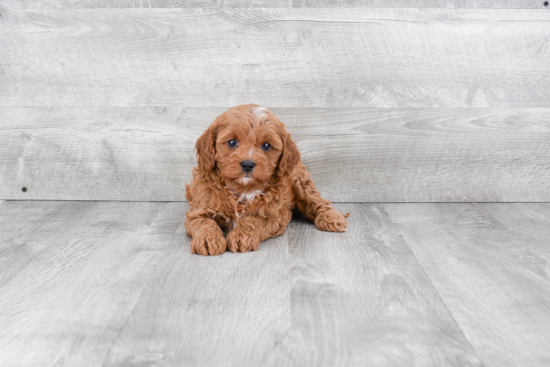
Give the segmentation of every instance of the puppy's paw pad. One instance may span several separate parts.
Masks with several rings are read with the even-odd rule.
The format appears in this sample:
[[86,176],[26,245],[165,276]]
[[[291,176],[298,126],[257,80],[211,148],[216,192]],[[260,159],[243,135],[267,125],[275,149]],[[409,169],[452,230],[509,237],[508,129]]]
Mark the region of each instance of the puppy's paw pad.
[[245,253],[249,251],[254,251],[258,250],[260,242],[258,238],[242,232],[239,230],[235,229],[227,234],[227,245],[229,250],[235,253],[238,251]]
[[335,210],[330,210],[318,215],[315,219],[315,224],[316,228],[323,231],[334,232],[343,232],[347,231],[348,227],[348,223],[346,219],[350,214],[344,215],[339,212]]
[[223,236],[222,232],[212,231],[204,231],[194,235],[191,242],[191,250],[193,254],[199,254],[205,256],[209,255],[214,256],[219,255],[225,252],[227,247],[226,239]]

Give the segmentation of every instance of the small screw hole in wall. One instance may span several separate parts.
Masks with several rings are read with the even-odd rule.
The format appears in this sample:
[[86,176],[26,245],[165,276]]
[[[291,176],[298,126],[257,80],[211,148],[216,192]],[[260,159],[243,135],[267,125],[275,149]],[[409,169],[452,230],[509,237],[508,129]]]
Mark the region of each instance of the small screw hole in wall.
[[22,187],[22,192],[27,192],[27,187]]
[[549,5],[549,1],[546,1],[542,4],[546,7],[550,6]]

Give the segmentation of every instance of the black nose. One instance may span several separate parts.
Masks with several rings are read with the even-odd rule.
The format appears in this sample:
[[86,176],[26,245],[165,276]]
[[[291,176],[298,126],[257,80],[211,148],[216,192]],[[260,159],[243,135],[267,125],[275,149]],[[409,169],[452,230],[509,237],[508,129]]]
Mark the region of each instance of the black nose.
[[248,173],[251,172],[254,168],[256,164],[253,161],[247,160],[241,162],[241,166],[244,172]]

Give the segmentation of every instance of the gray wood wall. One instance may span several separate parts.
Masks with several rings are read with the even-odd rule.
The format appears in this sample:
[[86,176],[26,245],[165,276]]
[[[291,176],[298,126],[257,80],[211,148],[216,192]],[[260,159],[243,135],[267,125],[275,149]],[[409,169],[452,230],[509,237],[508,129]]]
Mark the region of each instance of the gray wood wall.
[[334,202],[550,201],[550,7],[544,7],[543,1],[271,1],[204,2],[119,0],[115,1],[10,0],[0,3],[0,199],[172,201],[184,200],[184,185],[189,181],[195,161],[193,142],[219,113],[234,105],[254,102],[272,109],[287,124],[322,194]]

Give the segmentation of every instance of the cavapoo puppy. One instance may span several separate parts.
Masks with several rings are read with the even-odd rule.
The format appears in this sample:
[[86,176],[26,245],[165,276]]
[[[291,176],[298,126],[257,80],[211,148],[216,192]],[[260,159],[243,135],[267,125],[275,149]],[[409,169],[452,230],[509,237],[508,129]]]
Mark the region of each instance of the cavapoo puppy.
[[[346,231],[348,226],[346,219],[350,214],[343,215],[334,208],[329,201],[322,198],[301,161],[300,154],[285,126],[275,115],[266,108],[251,104],[234,107],[219,116],[196,142],[198,166],[194,169],[192,183],[186,186],[186,197],[189,203],[189,209],[186,215],[185,226],[188,235],[192,236],[191,251],[202,255],[220,255],[228,248],[231,252],[257,250],[261,241],[283,234],[290,220],[295,206],[314,222],[317,228],[324,231],[339,232]],[[228,234],[226,238],[222,229]]]

